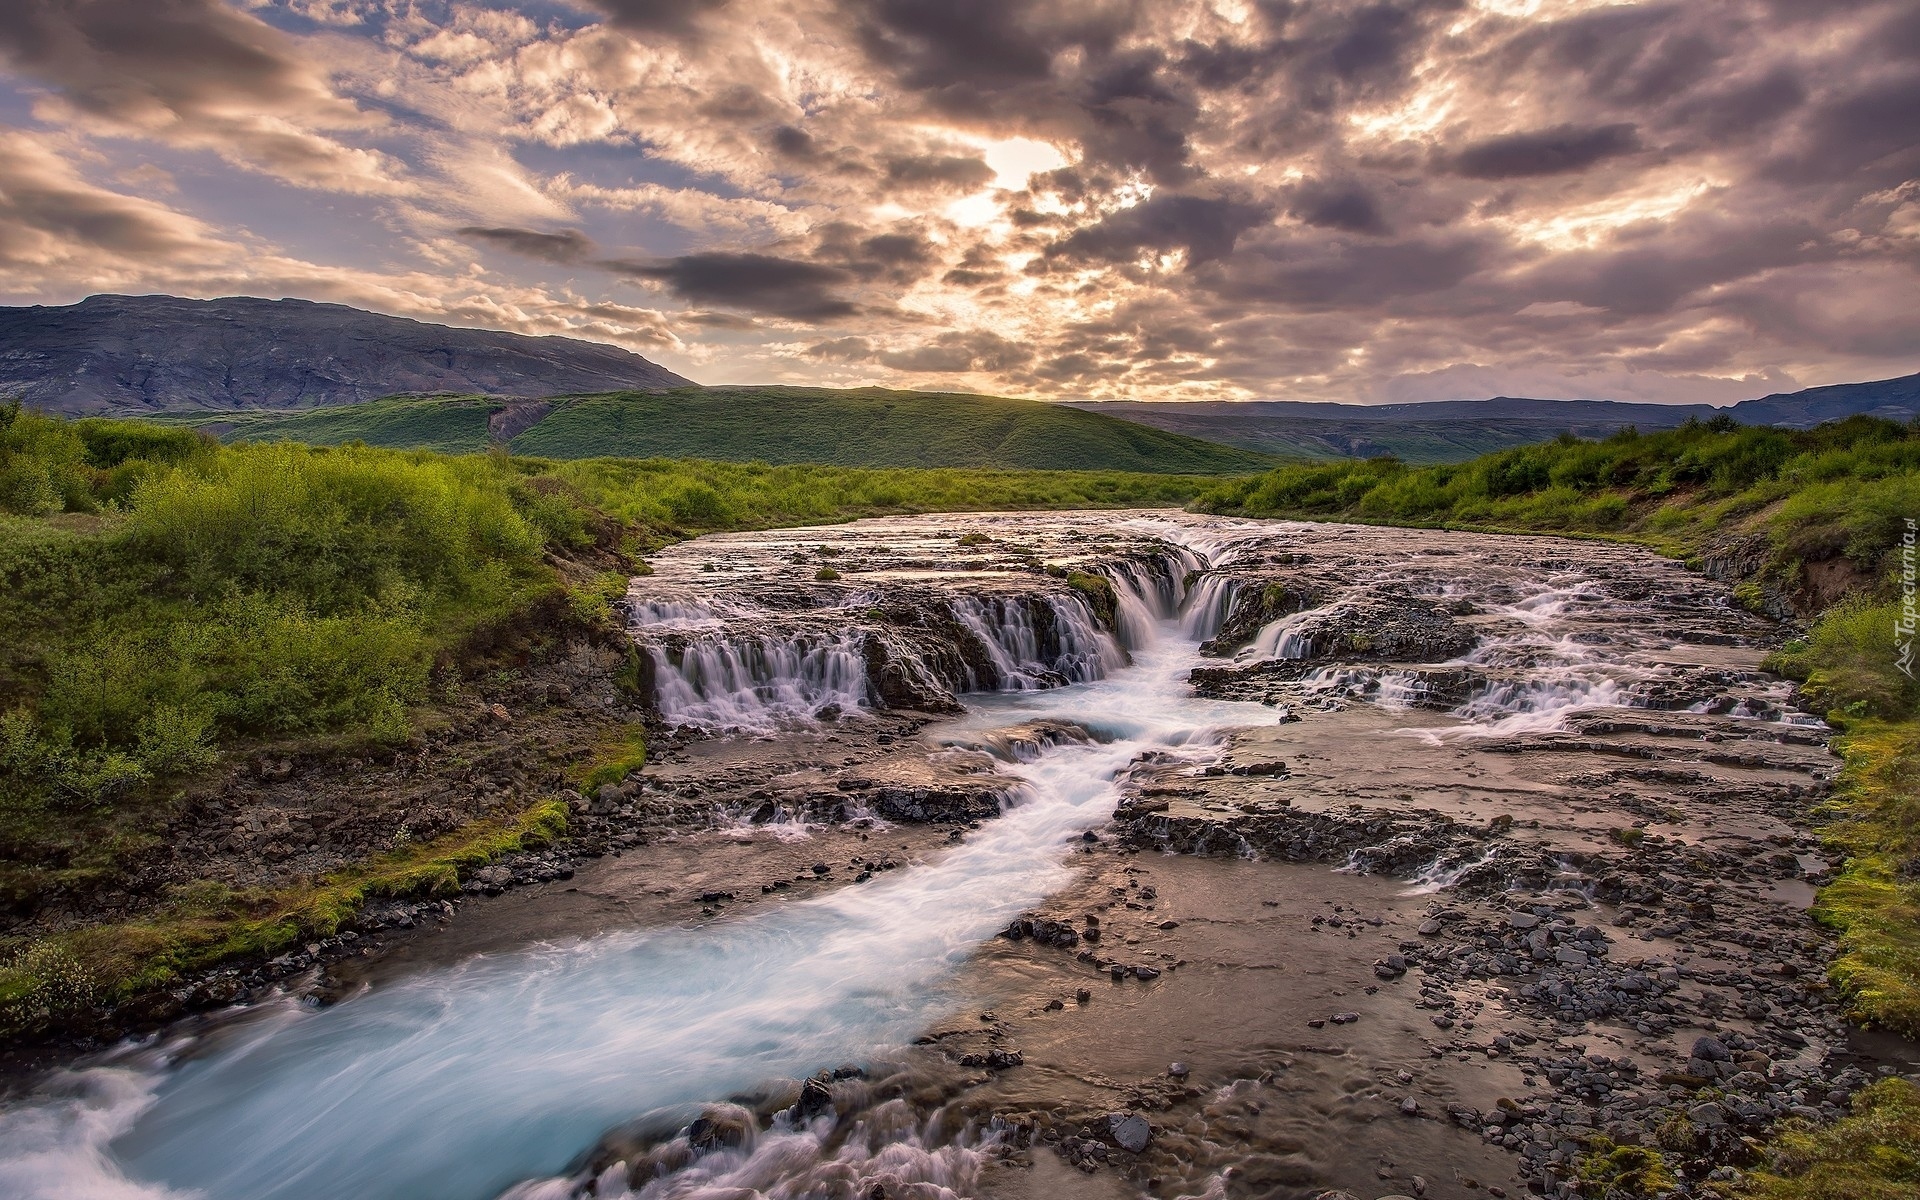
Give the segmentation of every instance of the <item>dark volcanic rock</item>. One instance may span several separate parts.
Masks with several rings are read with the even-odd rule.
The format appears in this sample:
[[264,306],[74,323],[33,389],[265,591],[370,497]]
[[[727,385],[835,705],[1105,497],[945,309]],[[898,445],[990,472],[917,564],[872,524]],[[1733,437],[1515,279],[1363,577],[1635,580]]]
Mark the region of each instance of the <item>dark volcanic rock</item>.
[[627,389],[664,390],[692,382],[619,347],[565,338],[446,327],[331,304],[239,297],[202,301],[174,297],[97,295],[70,306],[0,308],[0,393],[17,394],[36,409],[69,414],[194,409],[297,409],[351,403],[404,393],[472,393],[512,397],[537,397]]

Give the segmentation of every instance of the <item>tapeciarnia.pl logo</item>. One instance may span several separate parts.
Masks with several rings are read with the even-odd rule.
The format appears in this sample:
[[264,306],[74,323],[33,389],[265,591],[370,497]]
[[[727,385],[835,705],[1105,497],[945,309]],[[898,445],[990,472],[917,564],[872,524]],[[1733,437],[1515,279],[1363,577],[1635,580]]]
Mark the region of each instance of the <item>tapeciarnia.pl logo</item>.
[[1916,628],[1920,626],[1920,610],[1916,606],[1916,540],[1920,533],[1920,524],[1910,517],[1905,519],[1901,548],[1901,577],[1902,599],[1900,614],[1895,623],[1896,667],[1910,679],[1914,678]]

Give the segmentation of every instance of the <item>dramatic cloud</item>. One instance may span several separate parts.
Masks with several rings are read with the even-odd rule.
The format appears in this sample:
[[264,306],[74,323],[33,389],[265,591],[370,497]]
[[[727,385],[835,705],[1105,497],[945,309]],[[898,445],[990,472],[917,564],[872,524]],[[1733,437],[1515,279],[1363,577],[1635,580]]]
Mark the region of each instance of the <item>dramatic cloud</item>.
[[620,341],[696,378],[961,388],[1056,397],[1421,399],[1494,393],[1722,401],[1791,386],[1920,370],[1920,12],[1905,0],[1048,0],[15,0],[0,28],[13,128],[0,127],[0,257],[11,302],[65,301],[101,289],[311,295],[435,319]]
[[1592,128],[1563,125],[1552,129],[1499,136],[1469,144],[1449,156],[1453,171],[1474,179],[1492,180],[1580,172],[1606,159],[1631,152],[1639,146],[1633,125],[1615,124]]

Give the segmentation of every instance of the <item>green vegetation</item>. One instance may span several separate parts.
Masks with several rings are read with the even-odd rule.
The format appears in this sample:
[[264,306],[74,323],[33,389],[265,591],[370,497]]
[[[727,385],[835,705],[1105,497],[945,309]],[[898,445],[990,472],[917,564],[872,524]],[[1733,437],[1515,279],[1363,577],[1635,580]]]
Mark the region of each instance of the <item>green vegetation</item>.
[[1800,1124],[1776,1134],[1769,1151],[1767,1169],[1751,1174],[1738,1191],[1751,1200],[1909,1200],[1920,1192],[1920,1089],[1903,1079],[1886,1079],[1854,1095],[1851,1115],[1825,1128]]
[[[585,626],[603,625],[645,550],[707,531],[820,522],[895,512],[1186,504],[1209,479],[1110,472],[928,471],[674,461],[550,460],[273,442],[224,446],[191,429],[149,422],[55,419],[0,406],[0,831],[0,897],[19,904],[50,888],[88,889],[163,836],[183,783],[235,750],[267,744],[401,741],[486,635],[540,608]],[[0,949],[0,1027],[26,1027],[79,996],[122,997],[226,955],[272,950],[330,927],[364,897],[443,889],[457,870],[564,819],[564,810],[539,806],[518,823],[485,823],[336,876],[265,894],[191,888],[143,919]],[[580,779],[587,787],[618,780],[645,762],[645,744],[634,730],[596,754]]]
[[1920,512],[1920,432],[1889,422],[1857,417],[1806,431],[1737,426],[1724,418],[1646,435],[1627,430],[1598,442],[1571,438],[1487,455],[1465,463],[1420,468],[1389,459],[1288,466],[1221,485],[1202,496],[1195,507],[1211,512],[1491,529],[1628,536],[1679,555],[1700,554],[1715,537],[1732,533],[1764,534],[1768,555],[1761,582],[1789,582],[1809,561],[1869,574],[1884,569],[1886,553],[1899,542],[1904,515]]
[[490,445],[490,417],[507,407],[506,401],[474,396],[442,396],[387,399],[289,412],[252,410],[207,413],[197,412],[161,417],[156,420],[200,429],[225,441],[294,441],[317,445],[340,445],[355,441],[378,447],[433,450],[453,454],[481,452]]
[[[682,388],[664,393],[627,392],[557,399],[540,419],[511,438],[513,452],[556,459],[663,457],[867,467],[988,468],[1031,470],[1113,470],[1210,474],[1256,471],[1273,465],[1273,457],[1076,409],[1034,401],[949,393],[773,387]],[[226,441],[287,440],[332,446],[355,440],[376,446],[470,452],[487,446],[489,415],[506,409],[509,402],[469,396],[385,400],[295,413],[198,413],[171,418],[216,432]]]
[[1678,1184],[1658,1150],[1636,1145],[1618,1145],[1607,1137],[1594,1137],[1575,1165],[1575,1177],[1585,1185],[1585,1194],[1601,1197],[1640,1198],[1657,1196],[1673,1190]]
[[1840,952],[1830,974],[1844,990],[1855,1020],[1920,1037],[1920,846],[1920,719],[1853,718],[1837,711],[1832,718],[1844,731],[1836,743],[1844,764],[1838,785],[1826,808],[1833,819],[1823,831],[1830,847],[1846,856],[1837,878],[1820,891],[1813,915],[1841,933]]
[[567,832],[565,803],[547,799],[512,817],[483,819],[433,842],[406,846],[318,880],[284,889],[240,891],[206,880],[176,890],[156,912],[137,920],[89,927],[20,945],[0,965],[0,1032],[38,1029],[72,1012],[105,1001],[124,1000],[170,984],[188,972],[233,958],[273,956],[308,940],[333,934],[368,900],[459,894],[460,874],[512,851],[541,848]]
[[0,408],[0,807],[0,889],[17,901],[48,885],[80,883],[137,847],[171,781],[206,768],[224,748],[265,740],[324,736],[397,740],[468,638],[549,598],[563,599],[575,621],[602,622],[644,549],[709,530],[830,521],[883,512],[1182,504],[1205,484],[1193,478],[1106,473],[890,470],[663,461],[551,461],[262,442],[223,447],[189,430],[128,421],[61,421]]
[[582,789],[590,792],[604,785],[617,784],[644,767],[647,757],[644,729],[636,725],[621,730],[615,739],[600,747],[579,778]]

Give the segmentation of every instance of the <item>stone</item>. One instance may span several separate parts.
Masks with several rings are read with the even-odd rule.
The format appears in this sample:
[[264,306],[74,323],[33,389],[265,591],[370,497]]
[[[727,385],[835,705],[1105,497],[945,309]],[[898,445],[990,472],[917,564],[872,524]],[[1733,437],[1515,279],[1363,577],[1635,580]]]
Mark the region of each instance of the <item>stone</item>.
[[1433,936],[1439,934],[1443,928],[1442,922],[1437,919],[1430,918],[1419,925],[1416,931],[1423,936]]
[[1403,1115],[1414,1116],[1419,1113],[1419,1105],[1417,1100],[1412,1097],[1408,1097],[1403,1100],[1399,1106],[1399,1110]]
[[833,1110],[833,1101],[830,1089],[824,1081],[818,1078],[809,1078],[802,1086],[800,1098],[797,1106],[801,1119],[806,1120]]
[[1540,924],[1540,918],[1533,913],[1516,911],[1508,914],[1508,923],[1512,928],[1523,931],[1532,930]]
[[751,1111],[737,1105],[716,1105],[703,1110],[700,1116],[688,1127],[688,1143],[696,1149],[706,1150],[718,1147],[739,1148],[751,1143],[757,1130],[757,1124]]
[[1167,1074],[1174,1078],[1181,1079],[1185,1078],[1190,1074],[1190,1069],[1186,1063],[1180,1062],[1175,1062],[1170,1064]]
[[1137,1114],[1116,1112],[1107,1115],[1107,1136],[1121,1149],[1137,1154],[1145,1150],[1152,1137],[1151,1125]]
[[1714,1062],[1723,1062],[1732,1061],[1733,1055],[1731,1050],[1720,1040],[1711,1036],[1702,1036],[1695,1041],[1689,1057]]

